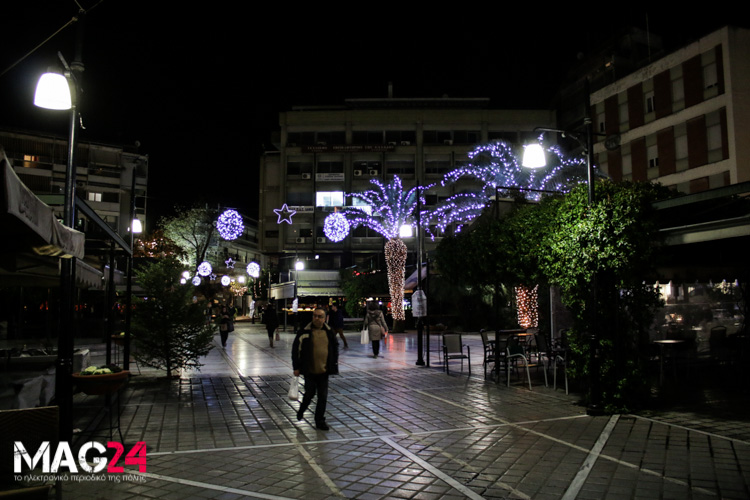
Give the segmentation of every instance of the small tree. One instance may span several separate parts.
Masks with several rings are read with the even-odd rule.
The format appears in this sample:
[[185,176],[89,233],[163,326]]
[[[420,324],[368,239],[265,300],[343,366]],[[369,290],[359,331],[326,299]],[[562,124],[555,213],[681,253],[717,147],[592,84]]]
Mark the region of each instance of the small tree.
[[135,272],[139,283],[146,293],[144,298],[134,297],[133,334],[138,350],[136,357],[143,364],[159,369],[165,369],[168,377],[172,377],[173,371],[188,368],[200,368],[199,358],[206,355],[211,350],[215,327],[206,323],[205,313],[205,305],[193,300],[193,287],[180,284],[181,264],[172,256],[150,263]]
[[216,210],[203,207],[184,208],[176,207],[177,215],[169,217],[165,217],[160,220],[160,225],[163,229],[164,236],[170,240],[183,251],[180,256],[182,263],[194,269],[204,260],[212,247],[216,247],[218,239],[215,223],[217,216]]

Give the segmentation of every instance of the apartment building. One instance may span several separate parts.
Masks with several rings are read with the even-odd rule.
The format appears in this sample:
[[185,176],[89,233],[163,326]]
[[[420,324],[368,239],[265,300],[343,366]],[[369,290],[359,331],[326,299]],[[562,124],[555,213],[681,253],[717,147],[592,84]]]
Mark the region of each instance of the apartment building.
[[[148,174],[148,156],[138,153],[135,147],[128,147],[79,141],[76,152],[76,192],[113,231],[122,236],[127,235],[131,224],[131,203],[135,203],[135,213],[145,230],[146,218]],[[67,159],[68,138],[14,131],[0,130],[0,142],[16,173],[26,186],[56,211],[62,220],[64,188]],[[85,231],[87,222],[82,216],[77,219],[77,229]]]
[[[278,150],[266,153],[261,159],[260,177],[259,228],[260,248],[266,255],[278,257],[280,269],[288,269],[296,259],[309,261],[306,267],[312,269],[337,269],[354,265],[374,267],[381,262],[384,240],[381,235],[363,227],[358,228],[340,243],[327,240],[323,230],[324,220],[329,213],[352,201],[345,194],[375,188],[371,181],[390,182],[397,174],[407,190],[416,185],[435,184],[425,194],[427,205],[437,204],[441,200],[472,186],[470,179],[447,187],[439,184],[446,173],[468,162],[468,153],[479,144],[500,139],[519,144],[534,137],[534,127],[551,127],[555,125],[555,113],[547,110],[491,110],[488,99],[385,99],[349,99],[339,106],[321,107],[297,107],[279,115],[279,133],[275,144]],[[410,250],[416,251],[416,238],[404,239]],[[426,238],[426,249],[433,248],[438,242]]]
[[700,192],[750,180],[750,30],[732,27],[724,27],[623,77],[591,93],[590,100],[596,131],[602,134],[620,134],[621,148],[608,152],[601,141],[595,145],[596,163],[615,180],[656,181],[687,194]]

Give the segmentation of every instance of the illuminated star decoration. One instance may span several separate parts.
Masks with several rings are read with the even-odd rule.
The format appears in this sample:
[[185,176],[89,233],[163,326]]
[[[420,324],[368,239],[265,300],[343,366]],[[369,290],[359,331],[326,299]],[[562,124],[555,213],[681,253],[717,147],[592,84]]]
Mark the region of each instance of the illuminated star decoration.
[[292,216],[296,214],[296,211],[289,209],[286,203],[284,203],[281,209],[276,209],[272,210],[277,214],[278,219],[276,224],[282,224],[280,223],[285,222],[291,225],[293,220],[291,220]]
[[217,277],[218,276],[214,273],[211,273],[210,278],[211,281],[215,281]]
[[211,264],[206,261],[204,261],[199,265],[197,270],[198,274],[205,277],[206,276],[210,275],[212,272],[212,268]]
[[340,242],[349,234],[349,222],[343,214],[335,212],[325,218],[324,227],[324,232],[327,238],[335,242]]
[[234,265],[235,263],[231,257],[224,262],[228,270],[229,269],[234,269]]
[[242,217],[236,210],[230,209],[223,212],[219,217],[217,221],[217,229],[222,238],[226,240],[233,240],[238,238],[244,230],[244,226]]

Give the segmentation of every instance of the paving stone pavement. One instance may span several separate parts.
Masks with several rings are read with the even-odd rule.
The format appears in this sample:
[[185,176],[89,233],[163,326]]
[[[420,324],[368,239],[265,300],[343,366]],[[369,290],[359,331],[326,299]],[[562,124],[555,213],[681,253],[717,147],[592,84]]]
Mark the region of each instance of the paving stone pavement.
[[[107,473],[70,479],[63,484],[64,498],[86,499],[258,499],[465,499],[657,499],[750,498],[750,429],[746,413],[717,418],[704,410],[659,408],[637,415],[587,416],[576,395],[566,395],[563,389],[545,388],[541,374],[536,374],[532,392],[521,378],[513,378],[510,387],[483,378],[480,336],[465,336],[474,353],[471,376],[457,367],[447,376],[434,349],[430,367],[416,366],[416,336],[412,333],[390,335],[378,359],[371,358],[368,345],[360,345],[357,333],[347,334],[350,348],[341,351],[340,376],[331,378],[328,409],[329,432],[315,430],[311,411],[298,423],[295,416],[298,404],[286,398],[291,376],[290,348],[293,336],[287,332],[271,349],[262,326],[239,322],[225,351],[217,346],[206,358],[202,370],[183,373],[179,379],[167,380],[154,369],[131,366],[135,374],[122,394],[121,427],[126,450],[140,440],[147,444],[147,467],[144,473],[135,465],[126,465],[124,474]],[[101,397],[76,395],[76,406],[81,421],[101,405]]]

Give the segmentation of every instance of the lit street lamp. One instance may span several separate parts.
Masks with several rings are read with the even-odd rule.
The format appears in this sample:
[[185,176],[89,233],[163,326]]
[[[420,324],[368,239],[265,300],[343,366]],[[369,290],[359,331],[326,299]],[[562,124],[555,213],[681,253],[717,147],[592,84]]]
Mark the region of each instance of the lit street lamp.
[[[36,88],[34,103],[37,107],[56,110],[69,110],[69,135],[65,182],[63,224],[71,228],[75,227],[75,191],[76,179],[75,158],[78,106],[80,90],[76,74],[83,72],[83,64],[80,60],[80,47],[77,48],[76,58],[70,67],[58,51],[58,56],[64,68],[63,74],[50,72],[43,74]],[[76,258],[72,257],[67,259],[61,259],[61,319],[58,337],[58,353],[55,380],[55,395],[59,409],[59,436],[61,441],[69,441],[72,434],[72,382],[71,378],[73,363],[73,322]]]
[[[598,351],[599,341],[597,334],[597,276],[594,272],[589,297],[587,311],[589,315],[589,331],[590,353],[589,367],[590,389],[590,399],[587,411],[588,415],[601,415],[603,412],[601,404],[600,367]],[[587,174],[588,206],[590,210],[595,200],[594,191],[593,142],[592,122],[590,118],[585,118],[583,124],[584,129],[583,133],[550,128],[536,128],[535,131],[559,133],[564,137],[570,137],[577,141],[583,149],[586,160]],[[537,143],[524,146],[522,165],[528,168],[542,168],[546,166],[546,162],[541,144]]]

